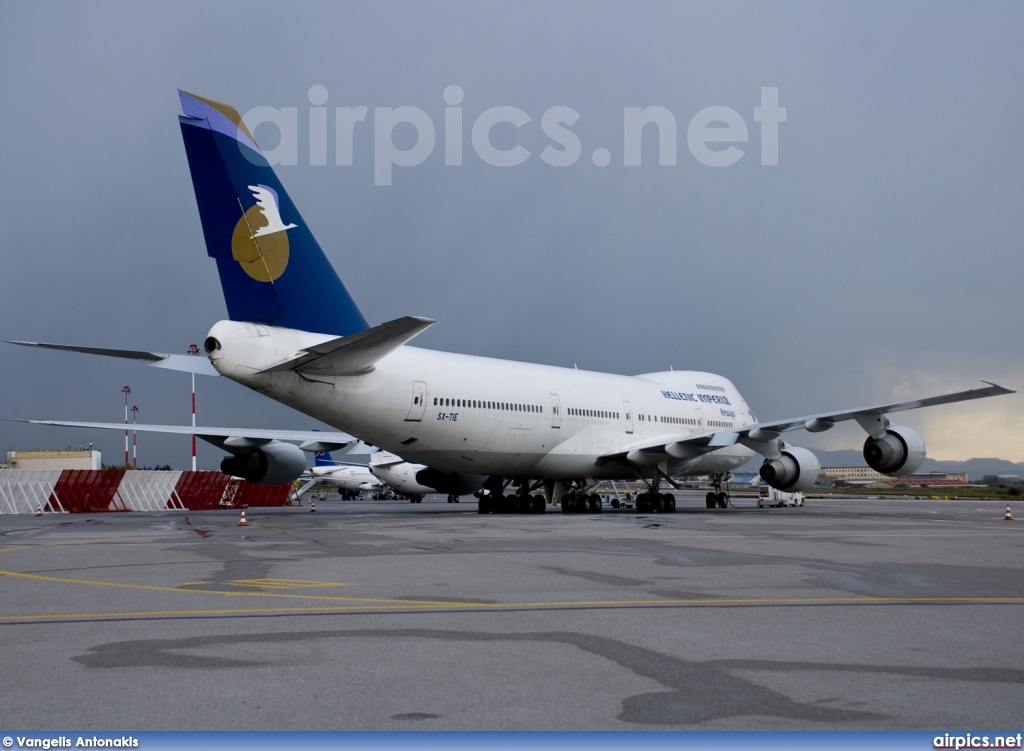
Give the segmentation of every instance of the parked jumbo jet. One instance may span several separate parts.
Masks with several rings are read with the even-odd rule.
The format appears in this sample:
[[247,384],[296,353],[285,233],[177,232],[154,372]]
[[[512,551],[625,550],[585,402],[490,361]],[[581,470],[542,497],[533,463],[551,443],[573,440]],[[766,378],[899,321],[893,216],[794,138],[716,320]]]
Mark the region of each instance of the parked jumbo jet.
[[[873,469],[893,477],[913,473],[925,458],[925,440],[912,428],[890,424],[890,413],[1014,392],[997,385],[938,396],[760,423],[733,383],[722,375],[693,371],[669,371],[626,376],[425,350],[406,344],[435,321],[407,316],[372,327],[366,322],[235,109],[185,92],[179,92],[184,114],[180,123],[208,253],[216,262],[230,318],[214,324],[203,345],[213,368],[223,376],[424,467],[415,480],[444,494],[482,488],[480,512],[510,509],[540,513],[548,502],[560,502],[564,511],[598,511],[601,501],[587,490],[597,479],[644,479],[648,489],[636,501],[639,511],[674,509],[673,497],[658,490],[664,476],[712,474],[717,490],[707,495],[707,506],[727,504],[719,483],[723,474],[745,463],[754,453],[764,456],[760,477],[778,490],[797,491],[813,486],[820,468],[812,452],[783,441],[782,434],[791,430],[825,431],[838,421],[853,420],[867,432],[862,454]],[[301,448],[272,438],[303,439],[306,450],[321,450],[350,440],[345,434],[251,431],[175,428],[179,432],[196,432],[232,453],[221,468],[255,482],[281,482],[297,478],[304,464]],[[167,357],[150,356],[156,365],[176,367]],[[519,490],[509,497],[500,496],[508,481]],[[45,421],[49,424],[89,426],[98,424]]]

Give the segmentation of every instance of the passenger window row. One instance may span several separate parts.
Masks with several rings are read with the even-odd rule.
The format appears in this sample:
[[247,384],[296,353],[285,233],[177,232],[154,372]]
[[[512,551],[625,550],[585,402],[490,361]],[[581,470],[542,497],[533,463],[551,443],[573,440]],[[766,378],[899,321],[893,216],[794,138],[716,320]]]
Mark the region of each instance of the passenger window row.
[[568,415],[573,416],[590,417],[608,419],[618,419],[620,415],[620,412],[577,408],[568,408]]
[[698,420],[691,418],[685,418],[669,416],[663,416],[658,418],[660,422],[664,423],[673,424],[698,425]]
[[433,401],[435,406],[482,409],[543,414],[544,410],[541,405],[536,405],[477,400],[434,397]]
[[710,391],[715,391],[721,393],[726,393],[726,389],[722,387],[714,385],[704,384],[695,384],[698,389]]

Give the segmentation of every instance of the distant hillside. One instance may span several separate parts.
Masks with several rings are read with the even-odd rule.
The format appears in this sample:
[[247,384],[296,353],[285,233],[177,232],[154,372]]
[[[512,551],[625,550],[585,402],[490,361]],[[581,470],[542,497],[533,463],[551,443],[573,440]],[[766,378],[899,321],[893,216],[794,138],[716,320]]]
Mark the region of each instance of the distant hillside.
[[[970,481],[980,481],[986,474],[1015,474],[1024,478],[1024,463],[1016,463],[996,458],[974,458],[964,461],[938,461],[928,458],[922,465],[919,472],[967,472]],[[858,450],[851,449],[832,451],[811,449],[818,459],[821,466],[866,466],[862,453]],[[762,461],[761,457],[756,457],[738,471],[756,471]]]

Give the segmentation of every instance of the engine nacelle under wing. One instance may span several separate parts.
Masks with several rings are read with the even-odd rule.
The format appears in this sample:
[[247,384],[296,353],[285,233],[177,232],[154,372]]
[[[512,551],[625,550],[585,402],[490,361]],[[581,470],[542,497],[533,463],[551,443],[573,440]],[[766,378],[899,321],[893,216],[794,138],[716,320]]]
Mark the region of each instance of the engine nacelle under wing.
[[465,495],[475,492],[481,488],[486,480],[486,476],[444,472],[430,467],[425,467],[417,472],[415,476],[417,482],[429,487],[434,488],[437,492],[452,495]]
[[813,486],[817,479],[820,469],[819,463],[815,455],[810,451],[804,448],[791,446],[784,449],[778,458],[764,461],[759,472],[760,476],[768,485],[779,490],[793,492],[801,491]]
[[221,471],[226,474],[241,477],[250,482],[266,485],[278,485],[293,482],[305,471],[305,456],[303,451],[293,444],[273,441],[263,446],[249,451],[224,458],[221,464]]
[[869,438],[864,442],[863,453],[865,460],[870,467],[881,473],[893,476],[902,476],[911,474],[920,468],[926,456],[925,442],[921,435],[911,428],[904,426],[890,426],[881,438]]

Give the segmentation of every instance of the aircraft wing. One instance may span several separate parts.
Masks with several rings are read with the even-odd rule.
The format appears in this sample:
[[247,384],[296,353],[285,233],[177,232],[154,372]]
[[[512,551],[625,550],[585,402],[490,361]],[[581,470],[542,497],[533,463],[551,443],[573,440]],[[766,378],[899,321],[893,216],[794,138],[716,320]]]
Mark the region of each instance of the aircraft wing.
[[986,387],[917,399],[859,408],[747,425],[735,430],[710,431],[696,434],[664,434],[623,446],[600,457],[599,463],[624,459],[632,463],[649,463],[656,457],[686,458],[700,452],[742,443],[746,445],[761,444],[777,438],[783,432],[800,429],[816,432],[827,430],[837,422],[855,420],[870,434],[878,428],[884,430],[888,423],[885,414],[1014,393],[1016,391],[984,380]]
[[[353,444],[358,439],[346,433],[339,432],[227,428],[137,424],[130,426],[132,431],[190,435],[195,435],[216,446],[229,451],[258,447],[276,440],[300,443],[300,448],[309,452],[339,450]],[[87,422],[21,419],[9,419],[7,421],[56,426],[114,430],[123,431],[130,428],[122,423]]]
[[827,429],[826,424],[861,418],[875,418],[889,413],[960,402],[1000,395],[1016,393],[1016,391],[993,383],[982,381],[988,385],[982,388],[923,398],[830,413],[825,413],[786,420],[760,423],[755,426],[747,426],[743,429],[748,431],[757,428],[768,431],[782,432],[802,428],[809,429],[812,433]]
[[108,348],[9,340],[8,343],[24,346],[75,352],[142,361],[147,364],[155,367],[212,376],[220,376],[207,357],[200,356]]

